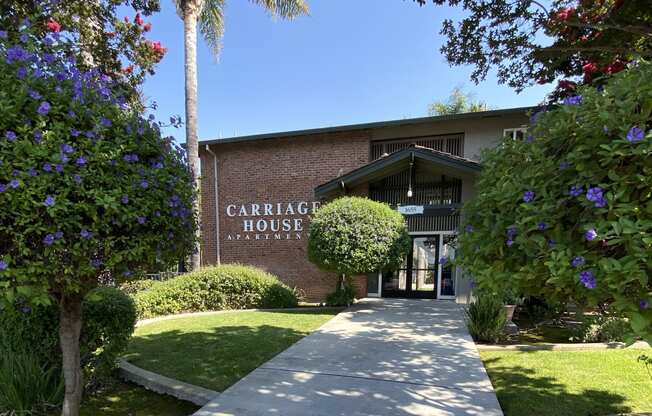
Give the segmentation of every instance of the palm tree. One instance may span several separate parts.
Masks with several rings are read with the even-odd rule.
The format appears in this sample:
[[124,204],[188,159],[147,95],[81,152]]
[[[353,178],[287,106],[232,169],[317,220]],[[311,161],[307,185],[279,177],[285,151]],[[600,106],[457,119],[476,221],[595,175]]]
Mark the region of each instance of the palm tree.
[[[195,185],[198,192],[200,188],[200,170],[198,150],[197,119],[197,24],[204,39],[211,48],[214,54],[219,54],[224,27],[224,9],[226,0],[173,0],[184,23],[185,79],[186,143],[190,167],[195,179]],[[306,0],[249,0],[252,2],[263,7],[274,17],[289,19],[308,13],[308,6]],[[197,247],[192,258],[192,270],[200,268],[199,243],[199,229],[198,231]],[[199,214],[200,202],[197,198],[193,208],[195,213]]]

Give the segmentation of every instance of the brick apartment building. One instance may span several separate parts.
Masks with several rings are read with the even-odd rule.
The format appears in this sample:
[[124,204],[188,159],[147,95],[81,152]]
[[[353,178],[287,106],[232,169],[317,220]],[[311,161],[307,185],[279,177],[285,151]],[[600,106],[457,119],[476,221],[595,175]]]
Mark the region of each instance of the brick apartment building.
[[465,303],[470,290],[469,279],[450,266],[439,265],[437,259],[443,255],[454,257],[454,249],[450,244],[460,223],[459,208],[473,195],[475,179],[481,167],[478,162],[481,149],[498,144],[504,135],[520,139],[528,122],[529,107],[497,110],[482,112],[391,121],[201,141],[200,146],[202,173],[202,261],[204,265],[235,262],[257,266],[279,276],[284,282],[301,290],[308,300],[319,301],[334,290],[337,279],[334,274],[322,272],[307,260],[307,243],[310,215],[323,202],[345,194],[363,195],[387,203],[405,215],[413,242],[412,250],[399,270],[382,274],[372,272],[355,279],[359,296],[389,296],[453,299]]

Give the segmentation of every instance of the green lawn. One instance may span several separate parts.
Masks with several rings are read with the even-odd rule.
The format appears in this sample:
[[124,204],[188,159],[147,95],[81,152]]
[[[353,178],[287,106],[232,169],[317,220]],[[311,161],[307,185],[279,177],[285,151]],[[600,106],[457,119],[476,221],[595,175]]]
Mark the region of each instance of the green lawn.
[[139,367],[173,378],[218,391],[222,391],[271,358],[314,330],[333,317],[339,311],[325,309],[320,311],[252,312],[237,312],[197,317],[190,317],[152,323],[138,328],[130,344],[126,359]]
[[93,396],[85,397],[82,405],[81,416],[186,416],[196,411],[198,407],[190,403],[177,400],[171,397],[154,393],[145,389],[128,383],[117,382],[104,391],[99,392]]
[[637,357],[644,352],[649,354],[649,350],[625,350],[501,352],[485,351],[481,355],[506,416],[587,416],[610,415],[626,412],[652,412],[652,381],[643,364],[636,362]]

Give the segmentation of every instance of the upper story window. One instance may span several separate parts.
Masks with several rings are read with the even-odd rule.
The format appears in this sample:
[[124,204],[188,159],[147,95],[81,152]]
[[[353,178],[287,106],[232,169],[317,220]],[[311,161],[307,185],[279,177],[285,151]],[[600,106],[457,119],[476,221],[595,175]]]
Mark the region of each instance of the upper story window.
[[517,128],[512,128],[504,129],[504,136],[511,138],[514,140],[522,140],[526,137],[527,127],[519,127]]
[[457,134],[437,135],[416,137],[401,139],[391,140],[375,141],[371,143],[371,151],[370,155],[372,161],[378,159],[384,154],[390,154],[408,147],[413,144],[448,153],[457,156],[464,157],[464,133],[455,133]]

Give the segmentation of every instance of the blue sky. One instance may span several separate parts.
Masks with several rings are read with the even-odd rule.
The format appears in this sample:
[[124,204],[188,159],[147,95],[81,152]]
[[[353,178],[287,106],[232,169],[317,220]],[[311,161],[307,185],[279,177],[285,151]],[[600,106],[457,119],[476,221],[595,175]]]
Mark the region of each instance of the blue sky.
[[[438,49],[445,40],[439,35],[442,19],[461,17],[460,10],[432,6],[420,7],[411,0],[311,0],[311,15],[293,21],[273,20],[260,8],[244,0],[230,0],[226,12],[226,32],[219,60],[215,59],[201,40],[199,48],[199,137],[204,139],[425,116],[429,102],[447,98],[453,87],[461,85],[480,99],[497,108],[532,105],[542,100],[550,86],[534,86],[518,94],[506,86],[500,86],[492,75],[481,85],[474,85],[469,79],[470,68],[448,66]],[[147,19],[154,25],[150,38],[161,41],[169,49],[165,59],[160,63],[156,74],[148,79],[144,86],[144,96],[159,103],[157,117],[164,119],[184,112],[183,38],[182,25],[170,0],[162,0],[162,12]],[[183,129],[169,131],[180,141],[185,140]]]

